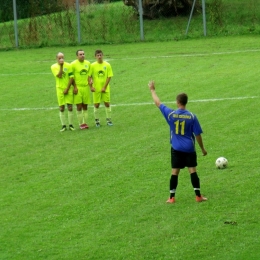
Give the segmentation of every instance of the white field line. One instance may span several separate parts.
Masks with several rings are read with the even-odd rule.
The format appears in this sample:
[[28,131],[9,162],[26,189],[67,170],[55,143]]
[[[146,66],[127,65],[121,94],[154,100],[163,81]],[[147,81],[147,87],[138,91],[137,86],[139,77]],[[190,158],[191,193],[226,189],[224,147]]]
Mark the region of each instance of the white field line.
[[[256,99],[260,97],[256,96],[252,96],[250,97],[240,97],[222,98],[206,99],[194,100],[190,100],[189,103],[210,102],[213,102],[229,100],[237,100],[252,99]],[[58,108],[58,106],[54,107],[50,107],[34,108],[9,108],[11,109],[4,108],[0,108],[0,111],[26,111],[45,110],[57,110]],[[144,102],[142,103],[137,103],[119,104],[111,104],[112,107],[120,107],[135,106],[139,106],[152,105],[155,103],[151,102]],[[168,104],[173,104],[176,102],[174,101],[166,101],[161,103]]]
[[[240,50],[236,51],[220,52],[206,53],[202,53],[182,54],[169,55],[157,56],[153,56],[139,57],[135,57],[131,58],[127,57],[115,59],[106,59],[106,61],[112,61],[121,60],[119,61],[126,60],[131,60],[150,59],[158,59],[162,58],[162,59],[166,58],[185,57],[189,57],[206,56],[221,55],[236,54],[243,53],[256,52],[260,52],[260,49],[254,49],[250,50]],[[26,73],[0,73],[0,76],[4,76],[21,75],[49,75],[52,73],[48,72],[28,73],[30,72]],[[54,61],[45,60],[39,61],[41,60],[35,62],[41,62],[41,63],[45,62],[49,62],[50,63]]]
[[134,60],[143,59],[152,58],[156,59],[161,58],[167,58],[184,57],[190,57],[205,56],[222,55],[233,54],[242,53],[255,52],[259,52],[260,50],[260,49],[254,49],[252,50],[247,50],[241,51],[243,50],[235,51],[221,52],[205,53],[201,53],[183,54],[168,55],[162,56],[157,56],[143,57],[129,58],[113,59],[106,59],[109,60]]

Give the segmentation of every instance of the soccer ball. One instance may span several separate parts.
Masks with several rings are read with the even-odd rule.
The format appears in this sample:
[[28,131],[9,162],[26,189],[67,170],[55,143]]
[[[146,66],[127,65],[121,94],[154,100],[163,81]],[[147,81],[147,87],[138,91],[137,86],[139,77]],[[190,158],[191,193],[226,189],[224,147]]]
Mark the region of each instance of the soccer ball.
[[223,157],[219,157],[216,161],[215,163],[217,168],[219,169],[223,169],[227,167],[228,163],[228,160],[227,159]]

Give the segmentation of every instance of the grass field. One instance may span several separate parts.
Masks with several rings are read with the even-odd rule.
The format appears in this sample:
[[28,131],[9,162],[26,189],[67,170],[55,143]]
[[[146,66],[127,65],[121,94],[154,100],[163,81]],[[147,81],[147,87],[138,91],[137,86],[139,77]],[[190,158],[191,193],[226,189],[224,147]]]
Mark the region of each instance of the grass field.
[[[0,75],[2,80],[0,102],[1,142],[0,201],[1,208],[0,221],[0,260],[58,259],[75,260],[95,259],[128,260],[146,259],[165,260],[213,259],[224,260],[260,260],[259,241],[260,232],[259,217],[260,200],[258,195],[260,138],[259,133],[259,62],[260,58],[259,37],[234,37],[212,38],[166,42],[92,46],[82,47],[90,61],[94,61],[94,50],[100,47],[113,67],[114,76],[111,82],[113,127],[102,126],[99,130],[94,127],[93,106],[89,110],[89,130],[59,133],[60,124],[53,77],[49,68],[55,61],[55,53],[63,51],[68,62],[74,60],[77,47],[31,49],[0,52],[1,68]],[[208,155],[204,158],[198,149],[198,172],[201,182],[202,194],[209,198],[207,203],[196,203],[187,169],[181,172],[176,197],[177,203],[169,206],[165,202],[169,195],[170,161],[170,151],[168,127],[157,108],[153,105],[147,84],[150,79],[155,80],[158,96],[166,104],[175,108],[175,96],[180,92],[187,92],[189,96],[188,108],[198,116],[204,132],[203,136]],[[214,161],[221,156],[226,156],[230,166],[224,170],[216,170]],[[105,114],[103,106],[100,111],[104,124]],[[78,126],[75,113],[74,125]]]

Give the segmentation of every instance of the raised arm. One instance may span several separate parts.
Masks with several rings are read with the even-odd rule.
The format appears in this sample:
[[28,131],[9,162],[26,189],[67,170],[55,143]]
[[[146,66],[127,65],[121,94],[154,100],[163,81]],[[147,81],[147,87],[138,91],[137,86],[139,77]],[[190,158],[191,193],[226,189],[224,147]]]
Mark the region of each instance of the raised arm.
[[58,74],[56,75],[58,78],[62,78],[63,74],[63,64],[64,64],[63,60],[59,60],[59,61],[60,68]]
[[156,106],[159,107],[161,103],[161,102],[155,91],[155,85],[154,81],[149,81],[148,85],[151,92],[152,97]]

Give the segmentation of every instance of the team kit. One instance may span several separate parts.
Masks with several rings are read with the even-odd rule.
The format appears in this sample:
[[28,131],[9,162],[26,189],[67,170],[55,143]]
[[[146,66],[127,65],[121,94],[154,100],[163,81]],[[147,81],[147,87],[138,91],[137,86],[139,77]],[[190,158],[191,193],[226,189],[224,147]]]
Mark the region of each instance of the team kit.
[[[56,81],[57,98],[60,111],[60,119],[62,127],[60,131],[63,132],[67,130],[67,121],[69,130],[75,131],[73,124],[73,104],[76,105],[79,128],[83,130],[89,128],[87,123],[88,117],[88,106],[93,99],[94,109],[95,126],[100,128],[101,124],[99,114],[99,107],[102,101],[105,108],[107,126],[113,126],[111,118],[110,95],[110,81],[113,76],[113,72],[110,64],[103,60],[103,53],[100,49],[95,51],[96,62],[91,63],[85,59],[85,54],[83,50],[76,50],[77,59],[70,63],[64,62],[64,54],[61,52],[57,53],[56,58],[57,62],[51,66],[51,70]],[[155,104],[160,110],[170,128],[171,157],[172,171],[169,185],[170,191],[170,196],[166,202],[171,204],[175,203],[175,195],[178,184],[178,177],[181,169],[187,167],[190,174],[191,181],[195,194],[195,198],[197,202],[207,201],[207,198],[201,195],[200,188],[200,180],[197,173],[197,156],[195,148],[195,138],[201,149],[203,156],[207,155],[202,139],[202,129],[196,115],[187,110],[188,96],[186,93],[181,93],[176,96],[176,101],[177,109],[172,109],[164,105],[156,94],[154,80],[148,83],[152,98]],[[68,118],[65,117],[65,107],[67,104]]]
[[[69,130],[73,131],[76,130],[73,124],[74,117],[73,114],[73,105],[76,105],[76,111],[79,127],[80,130],[89,129],[88,120],[88,106],[93,103],[94,105],[94,110],[95,126],[100,127],[101,125],[99,111],[100,104],[103,103],[105,108],[106,122],[106,126],[113,126],[111,118],[110,93],[110,81],[113,76],[112,66],[107,62],[103,60],[103,54],[102,50],[96,50],[95,55],[96,61],[92,63],[85,59],[85,54],[83,50],[77,50],[76,55],[77,59],[70,63],[64,61],[64,54],[60,52],[56,54],[56,63],[51,66],[52,73],[55,78],[57,98],[59,107],[59,114],[62,127],[60,131],[63,132],[67,130],[67,124]],[[65,109],[67,105],[68,115],[66,120]]]

